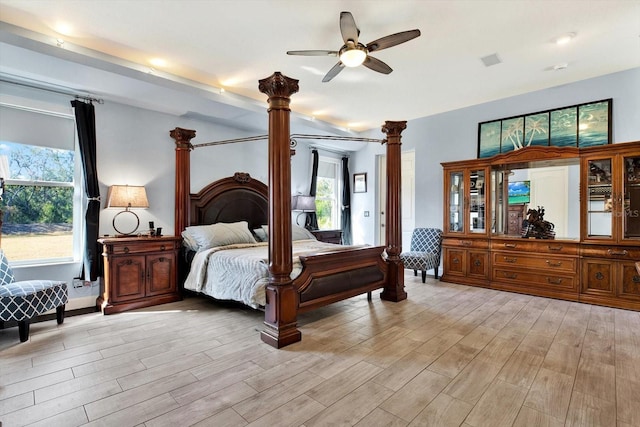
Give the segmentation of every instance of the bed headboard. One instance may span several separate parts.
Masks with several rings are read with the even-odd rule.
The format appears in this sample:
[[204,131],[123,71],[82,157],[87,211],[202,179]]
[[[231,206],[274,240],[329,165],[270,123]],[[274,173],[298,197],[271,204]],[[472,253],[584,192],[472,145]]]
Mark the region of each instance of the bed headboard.
[[247,173],[236,172],[234,176],[221,179],[210,184],[197,193],[190,195],[190,225],[206,225],[221,222],[230,223],[240,221],[248,221],[250,229],[260,228],[260,226],[268,223],[268,187],[263,183],[253,178]]

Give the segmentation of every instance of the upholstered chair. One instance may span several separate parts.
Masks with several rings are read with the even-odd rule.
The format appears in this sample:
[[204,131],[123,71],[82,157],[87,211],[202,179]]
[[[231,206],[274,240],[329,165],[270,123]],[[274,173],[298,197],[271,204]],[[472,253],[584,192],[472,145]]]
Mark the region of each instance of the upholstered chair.
[[35,317],[51,310],[56,309],[57,324],[62,324],[64,320],[64,312],[68,297],[67,284],[62,281],[42,280],[14,281],[14,274],[3,251],[0,249],[0,326],[3,330],[5,321],[16,321],[18,325],[20,342],[28,341],[30,321]]
[[405,252],[401,253],[400,257],[404,264],[405,269],[413,269],[416,276],[419,269],[422,273],[422,282],[425,283],[427,271],[433,269],[435,279],[438,279],[438,269],[440,264],[441,254],[442,230],[435,228],[417,228],[413,231],[411,239],[410,250]]

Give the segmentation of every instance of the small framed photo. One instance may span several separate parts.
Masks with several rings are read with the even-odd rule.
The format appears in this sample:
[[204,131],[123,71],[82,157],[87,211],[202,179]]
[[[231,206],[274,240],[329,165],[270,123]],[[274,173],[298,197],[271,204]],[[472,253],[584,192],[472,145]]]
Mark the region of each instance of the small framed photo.
[[367,173],[354,173],[353,178],[353,192],[356,193],[366,193],[367,191]]

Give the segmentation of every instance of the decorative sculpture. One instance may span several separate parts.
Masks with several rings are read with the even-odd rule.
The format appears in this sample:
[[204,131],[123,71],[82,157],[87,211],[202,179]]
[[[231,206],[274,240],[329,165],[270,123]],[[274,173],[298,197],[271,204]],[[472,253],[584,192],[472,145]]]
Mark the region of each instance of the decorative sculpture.
[[538,239],[554,239],[555,237],[554,224],[548,221],[544,220],[544,215],[545,211],[544,207],[538,206],[537,210],[535,209],[529,209],[527,212],[527,219],[524,220],[522,226],[522,238],[528,238],[532,237]]

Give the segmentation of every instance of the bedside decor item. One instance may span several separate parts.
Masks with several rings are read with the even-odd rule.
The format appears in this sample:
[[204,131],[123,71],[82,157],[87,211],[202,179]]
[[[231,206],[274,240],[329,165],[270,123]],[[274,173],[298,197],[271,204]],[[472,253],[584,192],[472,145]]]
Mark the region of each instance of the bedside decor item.
[[577,147],[582,148],[611,144],[611,128],[612,98],[598,101],[527,114],[479,123],[478,128],[478,158],[486,158],[531,146]]
[[[134,208],[148,208],[149,204],[144,186],[113,185],[109,187],[107,204],[106,208],[125,208],[125,210],[118,213],[114,216],[112,223],[114,229],[118,234],[128,236],[135,234],[139,226],[140,221],[138,215],[129,209]],[[122,213],[131,213],[135,218],[135,226],[130,230],[123,231],[116,226],[116,220]]]
[[354,173],[353,180],[354,184],[353,185],[353,192],[356,193],[366,193],[367,191],[367,173]]
[[299,212],[296,218],[296,224],[300,226],[298,221],[300,216],[304,213],[310,213],[316,211],[315,196],[307,195],[297,195],[292,197],[292,204],[291,208],[293,212]]

